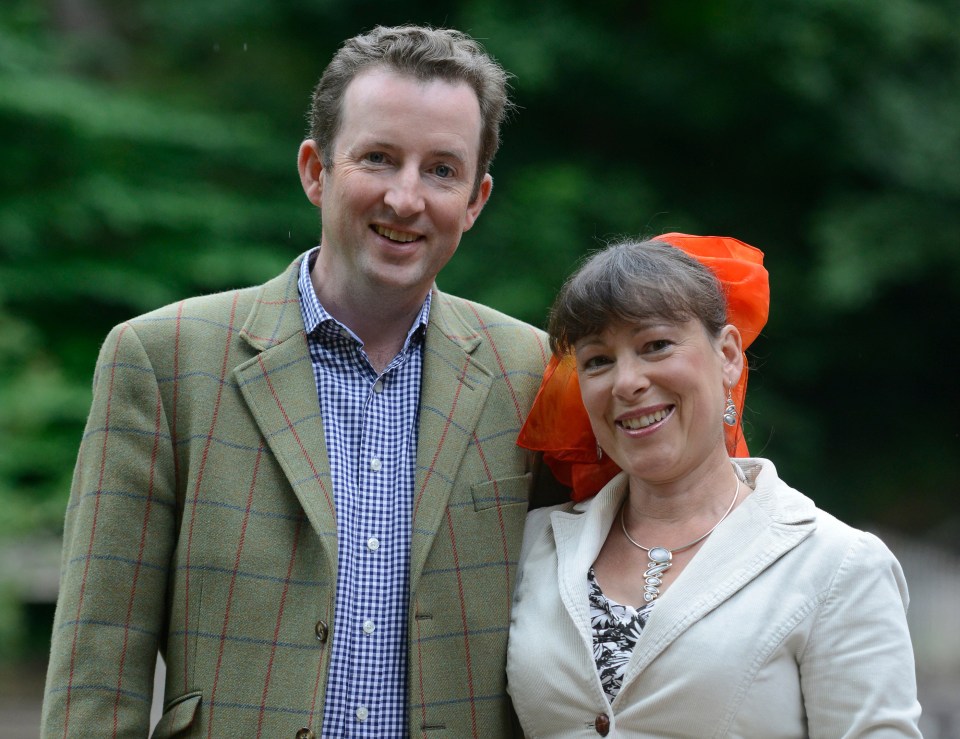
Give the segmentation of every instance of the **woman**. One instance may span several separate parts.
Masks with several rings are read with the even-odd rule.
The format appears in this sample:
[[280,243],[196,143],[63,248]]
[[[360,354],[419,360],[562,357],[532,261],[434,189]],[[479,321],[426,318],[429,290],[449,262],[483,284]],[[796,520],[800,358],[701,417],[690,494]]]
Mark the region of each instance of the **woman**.
[[[780,480],[770,460],[731,457],[728,449],[745,453],[738,425],[746,377],[743,345],[757,334],[766,318],[766,277],[760,252],[733,239],[670,234],[653,241],[619,243],[592,257],[563,287],[551,314],[550,337],[556,359],[521,436],[522,445],[541,450],[558,476],[575,486],[575,502],[531,512],[526,527],[511,625],[507,685],[524,731],[529,737],[624,736],[665,737],[919,737],[913,654],[905,617],[908,591],[898,562],[878,538],[845,525]],[[621,469],[592,499],[590,486]]]

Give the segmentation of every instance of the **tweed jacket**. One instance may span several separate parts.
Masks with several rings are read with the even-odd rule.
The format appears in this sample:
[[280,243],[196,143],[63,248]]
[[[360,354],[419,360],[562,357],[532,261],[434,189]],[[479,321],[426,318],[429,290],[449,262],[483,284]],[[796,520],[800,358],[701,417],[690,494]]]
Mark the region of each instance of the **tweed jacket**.
[[622,687],[611,704],[601,685],[594,659],[586,574],[605,540],[627,490],[626,474],[620,474],[591,501],[532,511],[527,524],[508,651],[508,689],[527,737],[596,737],[609,721],[609,736],[768,739],[807,737],[919,737],[914,660],[906,620],[907,590],[899,564],[878,538],[841,523],[781,481],[769,460],[737,459],[755,491],[717,528],[653,608],[627,666]]
[[[298,301],[298,259],[286,272],[262,286],[188,300],[116,326],[102,347],[94,383],[94,400],[79,455],[66,519],[62,573],[43,710],[43,737],[147,736],[156,653],[166,660],[165,712],[153,736],[319,736],[332,640],[337,559],[336,513],[316,387]],[[425,341],[412,526],[408,657],[410,736],[433,737],[507,736],[512,716],[503,673],[511,599],[529,495],[540,470],[535,457],[515,445],[517,433],[537,390],[547,358],[544,333],[494,310],[435,291]]]

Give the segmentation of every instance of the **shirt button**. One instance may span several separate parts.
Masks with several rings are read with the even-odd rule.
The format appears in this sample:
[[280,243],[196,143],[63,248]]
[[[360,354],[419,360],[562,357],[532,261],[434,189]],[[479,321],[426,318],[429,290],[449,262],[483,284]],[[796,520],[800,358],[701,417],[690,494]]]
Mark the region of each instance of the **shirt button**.
[[597,733],[601,736],[607,736],[610,728],[610,722],[608,716],[605,714],[599,714],[595,720],[595,728]]
[[363,624],[363,630],[366,634],[370,634],[374,632],[375,628],[375,623],[371,620],[366,620]]
[[382,380],[377,380],[373,386],[373,392],[377,394],[381,394],[384,388],[384,385]]
[[325,622],[321,620],[316,623],[315,628],[315,633],[316,637],[321,643],[325,643],[328,637],[328,626]]
[[382,467],[382,464],[380,460],[374,457],[371,461],[370,466],[373,471],[380,471]]
[[315,735],[313,731],[308,728],[302,728],[297,731],[295,735],[295,739],[315,739]]
[[379,540],[375,537],[370,537],[367,542],[367,546],[370,551],[377,551],[380,546]]
[[355,714],[357,719],[362,722],[368,718],[369,714],[368,709],[364,706],[359,706],[356,710]]

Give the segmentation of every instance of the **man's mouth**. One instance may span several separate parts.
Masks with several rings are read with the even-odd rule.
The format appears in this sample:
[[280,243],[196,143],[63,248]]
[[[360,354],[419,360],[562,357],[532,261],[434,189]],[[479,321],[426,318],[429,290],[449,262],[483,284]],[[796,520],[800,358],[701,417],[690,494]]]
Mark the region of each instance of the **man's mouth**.
[[419,236],[411,233],[399,231],[378,225],[373,225],[372,228],[378,234],[393,241],[404,243],[408,243],[417,240]]
[[675,406],[671,406],[657,411],[651,414],[625,419],[618,422],[620,426],[628,430],[636,430],[645,428],[666,418],[673,412]]

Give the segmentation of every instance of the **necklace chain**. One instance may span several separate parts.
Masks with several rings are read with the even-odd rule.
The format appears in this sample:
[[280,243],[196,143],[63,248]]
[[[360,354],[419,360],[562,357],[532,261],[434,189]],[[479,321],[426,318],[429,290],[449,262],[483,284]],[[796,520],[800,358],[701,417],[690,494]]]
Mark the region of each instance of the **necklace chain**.
[[644,546],[631,537],[627,530],[624,520],[624,511],[627,505],[621,506],[620,517],[620,521],[622,530],[628,541],[636,547],[649,553],[652,549],[663,548],[671,554],[684,551],[692,547],[710,535],[725,519],[730,514],[739,495],[741,481],[738,476],[735,494],[727,509],[720,519],[706,532],[692,541],[682,546],[671,549],[664,547],[648,547]]

